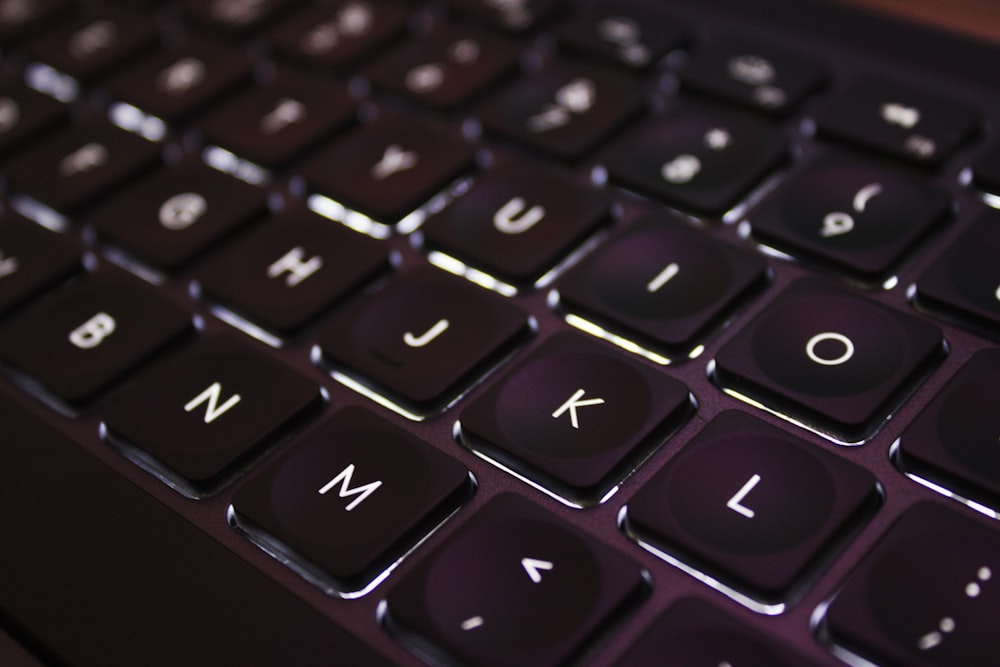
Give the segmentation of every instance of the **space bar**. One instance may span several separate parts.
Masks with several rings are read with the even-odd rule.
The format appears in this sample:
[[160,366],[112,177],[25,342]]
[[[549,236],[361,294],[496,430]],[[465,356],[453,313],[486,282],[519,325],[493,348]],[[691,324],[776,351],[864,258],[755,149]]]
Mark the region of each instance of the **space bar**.
[[76,665],[299,664],[388,665],[388,661],[195,527],[47,425],[0,395],[0,524],[4,536],[0,554],[0,623],[47,661]]

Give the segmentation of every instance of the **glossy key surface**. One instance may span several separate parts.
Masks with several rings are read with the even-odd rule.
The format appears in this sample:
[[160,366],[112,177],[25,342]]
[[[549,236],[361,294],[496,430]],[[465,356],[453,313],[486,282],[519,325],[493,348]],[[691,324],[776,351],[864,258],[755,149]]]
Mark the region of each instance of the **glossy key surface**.
[[757,599],[772,603],[787,597],[803,575],[834,547],[842,536],[876,506],[876,481],[870,472],[741,412],[729,411],[718,416],[628,503],[628,528],[630,533]]
[[355,408],[338,412],[280,458],[269,463],[240,487],[233,499],[238,525],[267,548],[283,550],[302,571],[340,592],[360,589],[455,509],[470,489],[470,476],[461,464],[390,422],[366,410]]
[[509,352],[529,331],[528,318],[523,310],[495,294],[437,270],[425,268],[406,274],[398,275],[381,290],[361,295],[343,306],[323,324],[318,343],[325,359],[334,368],[420,412],[434,411],[444,407],[455,395]]
[[642,591],[643,581],[639,567],[627,557],[582,533],[579,529],[522,498],[502,495],[480,509],[427,559],[400,582],[388,596],[387,625],[406,643],[439,659],[486,666],[514,664],[532,666],[561,664],[577,653],[592,634],[611,625],[617,615]]
[[686,354],[745,297],[764,284],[768,268],[763,260],[746,250],[712,240],[675,218],[646,216],[600,249],[556,283],[561,307],[572,313],[593,321],[625,338],[672,355]]
[[932,480],[966,497],[977,499],[993,507],[1000,507],[1000,416],[996,410],[995,399],[1000,388],[1000,350],[986,349],[971,357],[935,398],[931,404],[903,434],[900,440],[899,463],[905,469]]
[[110,440],[184,493],[194,496],[209,492],[234,463],[275,439],[305,413],[320,402],[320,389],[306,378],[273,359],[244,339],[224,335],[200,338],[139,376],[105,411],[104,423]]
[[192,330],[191,312],[131,276],[107,269],[83,276],[5,321],[0,331],[0,357],[10,366],[58,400],[71,404],[81,404],[89,400],[152,355]]
[[833,642],[872,661],[919,666],[985,665],[996,661],[996,619],[1000,611],[998,576],[1000,572],[1000,536],[993,527],[955,508],[925,502],[906,511],[848,579],[843,589],[836,595],[824,621]]
[[933,324],[880,304],[814,277],[797,281],[777,296],[767,309],[722,348],[715,360],[715,379],[723,387],[757,401],[776,412],[793,417],[849,442],[866,438],[896,406],[903,395],[940,360],[943,350],[942,332]]
[[640,364],[608,346],[575,333],[565,333],[547,340],[490,391],[471,404],[460,416],[462,443],[484,452],[557,493],[578,502],[596,503],[642,454],[659,444],[692,410],[688,389],[682,383]]

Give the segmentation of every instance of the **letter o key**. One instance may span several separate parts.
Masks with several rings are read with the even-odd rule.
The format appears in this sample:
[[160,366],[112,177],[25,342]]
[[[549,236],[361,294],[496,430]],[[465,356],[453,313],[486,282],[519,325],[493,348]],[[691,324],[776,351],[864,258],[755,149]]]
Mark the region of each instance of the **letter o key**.
[[[844,364],[853,357],[855,349],[854,345],[850,338],[838,333],[832,332],[823,332],[813,336],[806,344],[806,353],[810,360],[818,364],[826,366],[836,366]],[[843,353],[839,356],[831,358],[825,358],[818,355],[815,348],[821,343],[832,340],[841,343],[844,347]]]

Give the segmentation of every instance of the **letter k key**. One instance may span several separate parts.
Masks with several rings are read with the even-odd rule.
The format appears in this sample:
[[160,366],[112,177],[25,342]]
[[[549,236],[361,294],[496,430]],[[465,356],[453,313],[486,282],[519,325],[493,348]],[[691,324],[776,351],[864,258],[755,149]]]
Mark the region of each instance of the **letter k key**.
[[600,405],[605,403],[604,399],[600,398],[581,400],[585,394],[585,389],[578,389],[573,395],[556,410],[552,414],[553,418],[558,419],[564,414],[569,413],[571,423],[574,429],[580,429],[578,419],[577,408]]

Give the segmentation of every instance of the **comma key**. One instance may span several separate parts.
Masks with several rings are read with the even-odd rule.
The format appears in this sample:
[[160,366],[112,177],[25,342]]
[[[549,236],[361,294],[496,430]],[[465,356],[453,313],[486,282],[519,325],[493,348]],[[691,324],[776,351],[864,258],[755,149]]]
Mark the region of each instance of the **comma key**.
[[387,600],[385,623],[403,642],[420,651],[429,652],[448,664],[472,664],[490,667],[509,665],[536,667],[570,663],[601,630],[608,627],[614,615],[624,610],[646,588],[641,569],[632,561],[568,523],[520,497],[505,494],[490,501],[392,589]]
[[918,667],[942,667],[956,665],[995,665],[1000,659],[995,620],[1000,617],[1000,536],[995,527],[938,504],[925,503],[907,510],[856,569],[830,605],[823,627],[834,643],[877,664],[902,664]]
[[848,442],[858,442],[871,435],[913,387],[943,355],[944,343],[941,331],[931,324],[818,279],[806,278],[792,284],[761,314],[722,348],[715,360],[715,379],[724,389]]

